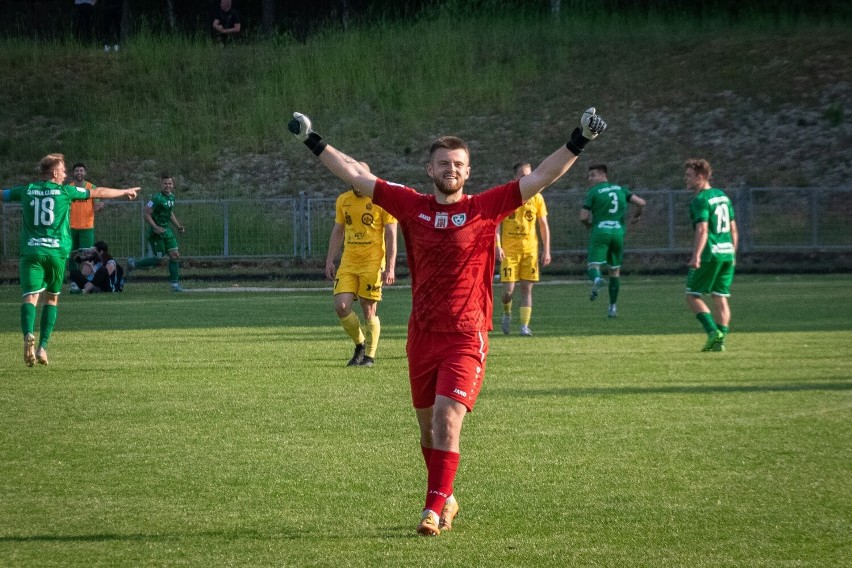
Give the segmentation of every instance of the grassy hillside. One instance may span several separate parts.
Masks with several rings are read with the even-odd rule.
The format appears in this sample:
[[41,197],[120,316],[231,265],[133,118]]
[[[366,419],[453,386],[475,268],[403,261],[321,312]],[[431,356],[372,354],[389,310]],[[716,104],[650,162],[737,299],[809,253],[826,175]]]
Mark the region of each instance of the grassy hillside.
[[[317,130],[345,152],[369,162],[380,176],[413,184],[422,184],[426,146],[437,135],[451,133],[467,138],[473,150],[473,189],[504,181],[516,159],[540,160],[565,140],[583,108],[595,104],[611,125],[605,137],[588,150],[584,160],[609,161],[617,180],[639,187],[680,187],[683,158],[705,156],[715,164],[720,185],[843,185],[852,175],[850,112],[852,105],[852,69],[847,63],[852,44],[849,24],[771,22],[754,19],[746,24],[682,20],[624,20],[614,17],[554,20],[529,16],[488,16],[459,19],[441,16],[411,24],[391,23],[343,32],[331,30],[302,43],[281,39],[223,49],[197,39],[135,35],[119,54],[108,54],[67,43],[35,43],[18,39],[0,39],[0,59],[7,87],[1,90],[0,185],[31,180],[37,159],[49,151],[63,151],[71,161],[86,160],[93,180],[108,185],[140,184],[154,188],[162,170],[175,174],[182,196],[288,195],[300,191],[337,193],[340,184],[317,167],[312,156],[285,133],[284,125],[293,109],[312,115]],[[584,170],[578,167],[559,184],[582,186]]]

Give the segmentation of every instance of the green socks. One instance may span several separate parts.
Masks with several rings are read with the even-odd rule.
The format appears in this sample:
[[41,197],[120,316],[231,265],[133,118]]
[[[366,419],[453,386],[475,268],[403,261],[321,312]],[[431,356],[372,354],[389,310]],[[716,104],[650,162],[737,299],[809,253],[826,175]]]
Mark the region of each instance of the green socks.
[[714,332],[718,329],[716,325],[713,320],[712,315],[708,312],[702,312],[695,315],[699,321],[708,335]]
[[36,313],[36,305],[28,303],[23,303],[21,306],[21,328],[24,335],[34,332]]
[[170,260],[168,265],[169,277],[169,281],[172,283],[176,283],[179,281],[180,265],[179,261]]
[[39,346],[46,348],[57,318],[57,306],[47,304],[43,306],[40,325],[40,333]]
[[610,302],[613,305],[617,303],[617,299],[620,287],[620,277],[610,277],[608,286]]

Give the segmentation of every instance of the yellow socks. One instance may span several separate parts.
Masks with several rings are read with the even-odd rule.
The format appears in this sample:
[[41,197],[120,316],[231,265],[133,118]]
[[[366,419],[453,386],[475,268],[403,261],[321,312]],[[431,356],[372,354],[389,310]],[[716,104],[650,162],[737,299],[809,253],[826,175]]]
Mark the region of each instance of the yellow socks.
[[521,306],[519,310],[520,320],[521,326],[528,326],[530,322],[531,318],[531,314],[532,308],[530,307],[525,307]]
[[340,322],[343,328],[356,344],[360,344],[365,342],[365,337],[361,329],[360,321],[358,317],[353,311],[346,316],[340,319]]
[[378,343],[381,329],[380,321],[378,316],[374,316],[373,318],[366,320],[365,324],[366,336],[365,355],[372,358],[375,358]]

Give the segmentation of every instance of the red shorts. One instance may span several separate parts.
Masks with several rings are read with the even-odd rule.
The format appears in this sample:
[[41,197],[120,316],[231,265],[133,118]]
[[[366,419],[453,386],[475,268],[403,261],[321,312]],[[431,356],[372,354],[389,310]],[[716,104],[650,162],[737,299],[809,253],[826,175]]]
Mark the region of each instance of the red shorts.
[[436,395],[446,396],[465,405],[472,412],[484,378],[486,359],[488,348],[488,336],[487,331],[438,333],[409,327],[406,349],[409,363],[409,375],[413,406],[417,408],[427,408],[434,405]]

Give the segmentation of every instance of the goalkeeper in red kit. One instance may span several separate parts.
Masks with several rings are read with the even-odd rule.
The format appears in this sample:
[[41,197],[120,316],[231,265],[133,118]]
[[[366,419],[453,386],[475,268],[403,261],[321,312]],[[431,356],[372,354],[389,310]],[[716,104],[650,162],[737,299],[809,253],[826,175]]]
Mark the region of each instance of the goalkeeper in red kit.
[[295,112],[287,128],[312,151],[332,173],[396,218],[403,232],[412,283],[412,309],[408,327],[407,352],[412,400],[420,430],[420,442],[427,469],[427,493],[417,530],[419,534],[432,537],[450,529],[460,507],[452,492],[459,459],[461,428],[466,414],[472,411],[484,379],[488,342],[487,332],[492,329],[492,280],[495,264],[495,231],[501,221],[532,197],[557,180],[571,168],[585,145],[607,128],[593,107],[585,111],[567,143],[546,158],[531,174],[472,196],[462,192],[470,173],[470,152],[463,140],[449,135],[432,142],[425,170],[433,183],[432,194],[421,194],[411,188],[379,179],[359,162],[329,145],[313,130],[309,117]]

